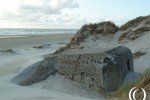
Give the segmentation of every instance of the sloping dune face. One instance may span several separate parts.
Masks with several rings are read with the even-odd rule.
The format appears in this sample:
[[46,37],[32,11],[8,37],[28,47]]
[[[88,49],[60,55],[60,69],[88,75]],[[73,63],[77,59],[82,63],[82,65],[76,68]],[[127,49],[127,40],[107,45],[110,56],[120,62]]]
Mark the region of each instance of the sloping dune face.
[[122,43],[120,42],[126,42],[135,40],[140,37],[144,34],[149,34],[150,30],[150,16],[145,16],[147,17],[139,17],[128,22],[120,27],[119,31],[121,34],[118,41],[118,42]]
[[[80,46],[78,46],[88,39],[90,39],[90,41],[92,41],[91,37],[95,37],[95,38],[97,41],[100,35],[101,38],[101,35],[108,36],[114,35],[118,30],[118,27],[113,23],[108,21],[106,22],[102,22],[97,24],[93,24],[83,25],[78,31],[74,37],[73,36],[71,40],[65,47],[59,48],[61,49],[55,50],[57,51],[53,53],[55,54],[59,54],[64,52],[65,50],[70,49],[75,49],[80,48]],[[90,44],[89,41],[88,43]]]

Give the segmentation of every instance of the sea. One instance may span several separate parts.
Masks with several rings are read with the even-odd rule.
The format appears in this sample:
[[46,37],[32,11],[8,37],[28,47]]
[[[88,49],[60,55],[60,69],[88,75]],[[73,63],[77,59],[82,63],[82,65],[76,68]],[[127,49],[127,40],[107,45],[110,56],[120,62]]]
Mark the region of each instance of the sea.
[[73,34],[77,32],[77,29],[35,29],[21,28],[0,28],[0,36],[7,35],[34,35],[49,34]]

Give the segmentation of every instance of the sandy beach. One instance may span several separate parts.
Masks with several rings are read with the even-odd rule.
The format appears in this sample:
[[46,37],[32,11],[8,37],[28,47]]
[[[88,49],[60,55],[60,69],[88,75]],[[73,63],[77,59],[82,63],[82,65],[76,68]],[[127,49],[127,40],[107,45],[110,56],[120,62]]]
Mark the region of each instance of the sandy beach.
[[[93,100],[93,99],[97,100],[102,100],[103,97],[98,94],[94,92],[89,90],[83,86],[75,82],[73,82],[63,76],[58,74],[50,76],[45,80],[41,82],[28,86],[23,87],[16,84],[11,83],[10,80],[19,73],[21,72],[28,67],[37,62],[43,60],[45,56],[52,53],[59,48],[65,46],[70,40],[73,36],[73,34],[63,34],[59,35],[36,35],[14,36],[4,36],[0,38],[0,93],[0,97],[4,100],[59,100],[63,98],[63,100],[70,100],[70,98],[73,100],[78,100],[76,99],[85,100]],[[73,49],[68,52],[73,53],[93,53],[106,51],[108,49],[121,45],[117,43],[116,37],[118,37],[118,33],[114,36],[104,36],[106,37],[100,36],[96,41],[92,41],[96,38],[95,37],[91,37],[83,42],[80,46],[80,47],[84,46],[84,49]],[[150,64],[148,58],[149,60],[149,34],[147,34],[131,43],[122,44],[125,46],[129,48],[130,48],[133,53],[139,50],[141,50],[147,53],[147,54],[142,57],[139,58],[134,60],[134,68],[136,73],[142,73],[148,68]],[[130,73],[125,80],[127,82],[134,79],[136,77],[134,73]]]
[[94,2],[91,0],[0,0],[0,100],[130,100],[150,100],[150,0],[117,0],[95,0]]
[[[47,54],[51,54],[53,52],[57,49],[65,45],[68,43],[73,35],[71,34],[62,34],[60,35],[36,35],[16,36],[2,36],[0,39],[0,68],[0,96],[2,100],[59,100],[63,97],[63,100],[70,100],[70,98],[73,100],[78,100],[76,99],[84,100],[88,100],[99,98],[98,94],[93,93],[80,85],[69,80],[64,77],[59,75],[55,75],[50,77],[44,81],[33,85],[32,86],[24,87],[11,83],[10,80],[19,73],[34,63],[43,60],[44,58]],[[32,47],[40,46],[44,46],[45,47],[41,48],[34,48]],[[8,51],[4,51],[9,49],[11,49],[15,52]]]
[[[40,60],[44,58],[44,55],[49,54],[53,52],[60,47],[65,45],[70,39],[72,35],[31,35],[27,36],[28,35],[24,36],[16,36],[8,37],[6,36],[2,38],[0,38],[0,70],[0,75],[6,74],[10,74],[12,72],[17,72],[14,70],[18,70],[19,72],[19,68],[23,68],[21,67],[23,66],[29,67],[29,65],[35,63],[35,62]],[[35,48],[39,46],[44,46],[41,48]],[[8,69],[9,67],[9,71]]]
[[74,34],[55,34],[53,35],[12,35],[14,36],[6,35],[0,36],[0,50],[7,49],[21,49],[30,48],[37,45],[51,44],[54,43],[62,43],[62,40],[65,44],[66,43],[70,40],[73,35]]

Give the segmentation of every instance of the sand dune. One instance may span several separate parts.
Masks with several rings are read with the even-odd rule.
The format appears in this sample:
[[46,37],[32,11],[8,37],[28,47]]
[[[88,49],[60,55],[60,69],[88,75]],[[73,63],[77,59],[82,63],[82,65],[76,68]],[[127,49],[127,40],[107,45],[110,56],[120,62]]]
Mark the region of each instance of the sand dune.
[[[6,37],[0,38],[0,51],[3,50],[11,49],[15,51],[15,53],[7,52],[0,52],[0,100],[54,100],[71,100],[84,100],[94,100],[92,99],[99,100],[103,98],[99,95],[90,91],[82,86],[69,80],[58,74],[50,76],[50,77],[43,81],[33,85],[24,87],[16,85],[11,83],[10,80],[19,73],[34,63],[41,60],[48,54],[52,53],[57,49],[64,46],[66,42],[67,44],[72,36],[73,35],[37,35],[33,36],[20,36]],[[85,47],[82,49],[75,49],[67,50],[71,53],[72,52],[81,53],[98,52],[107,50],[107,49],[121,45],[123,45],[131,49],[132,52],[134,53],[138,51],[142,51],[146,53],[145,55],[140,57],[141,58],[134,59],[134,68],[136,73],[143,73],[146,69],[150,67],[150,61],[149,63],[150,55],[150,44],[149,37],[150,39],[150,34],[148,33],[135,40],[134,41],[122,44],[118,44],[117,42],[118,34],[117,34],[113,36],[104,37],[100,36],[99,39],[95,40],[94,41],[95,37],[91,37],[87,38],[84,42],[79,45],[79,47]],[[32,48],[35,46],[46,45],[50,44],[48,47],[44,48]]]

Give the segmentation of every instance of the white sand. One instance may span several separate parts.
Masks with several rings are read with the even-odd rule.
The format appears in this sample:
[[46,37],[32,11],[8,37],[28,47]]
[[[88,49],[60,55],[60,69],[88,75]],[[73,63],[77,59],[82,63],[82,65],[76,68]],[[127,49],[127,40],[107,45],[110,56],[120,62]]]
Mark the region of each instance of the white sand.
[[0,50],[5,49],[11,49],[15,48],[17,49],[24,48],[22,49],[26,48],[30,48],[37,45],[47,44],[51,44],[56,42],[59,43],[63,41],[66,42],[68,42],[68,38],[70,41],[70,38],[74,35],[70,34],[58,34],[54,35],[29,35],[17,36],[19,35],[15,36],[0,36],[1,37],[0,40]]
[[[17,53],[6,53],[0,52],[0,100],[89,100],[93,99],[100,98],[98,94],[92,92],[81,86],[80,85],[69,80],[60,75],[53,75],[48,78],[44,81],[38,83],[31,86],[27,86],[25,87],[16,85],[11,83],[10,80],[16,75],[20,72],[34,63],[43,59],[45,55],[46,55],[53,52],[58,48],[61,46],[66,45],[62,43],[67,43],[73,35],[36,35],[34,36],[20,36],[6,37],[0,38],[0,50],[12,49]],[[40,49],[32,48],[33,46],[40,45],[44,45],[46,44],[50,44],[50,46],[46,48]]]
[[[61,46],[66,45],[64,44],[60,44],[58,43],[64,42],[68,42],[72,36],[72,35],[41,35],[37,36],[29,36],[21,37],[19,36],[11,38],[11,37],[0,38],[0,50],[11,49],[12,49],[16,52],[15,54],[11,53],[0,53],[0,100],[90,100],[97,99],[99,100],[103,98],[98,95],[99,94],[94,93],[78,84],[71,81],[58,74],[50,76],[50,77],[43,81],[38,83],[31,86],[22,87],[15,84],[10,83],[10,80],[16,75],[20,72],[34,63],[43,59],[44,55],[54,52],[55,50]],[[123,45],[130,48],[133,53],[140,50],[146,52],[146,55],[134,60],[135,66],[134,64],[135,72],[138,73],[143,73],[146,69],[150,67],[150,61],[149,63],[150,55],[150,33],[149,33],[145,35],[144,35],[140,38],[132,42],[130,42],[126,44],[121,44]],[[92,36],[79,46],[84,46],[83,50],[77,49],[79,50],[71,50],[69,51],[81,53],[82,52],[102,52],[109,49],[121,45],[117,43],[118,34],[117,33],[115,37],[110,36],[106,37],[98,37],[101,39],[94,41],[94,36],[93,38]],[[39,45],[43,45],[45,44],[52,44],[47,48],[39,49],[31,48],[34,46]],[[132,79],[128,75],[127,78]],[[91,37],[93,39],[93,41],[91,41]],[[132,73],[130,74],[134,76]]]
[[[31,35],[33,36],[27,36],[23,37],[19,36],[16,37],[12,36],[14,37],[1,38],[0,41],[0,51],[3,50],[11,49],[15,51],[16,53],[7,53],[0,52],[0,75],[12,74],[10,73],[15,72],[19,72],[21,68],[22,69],[25,69],[23,68],[27,67],[32,64],[40,60],[42,60],[44,55],[54,52],[55,50],[61,46],[66,45],[64,44],[58,44],[56,43],[61,43],[68,42],[70,39],[72,35],[33,35],[35,36]],[[32,48],[33,46],[42,45],[46,45],[44,44],[49,44],[51,45],[47,48],[40,49]]]

